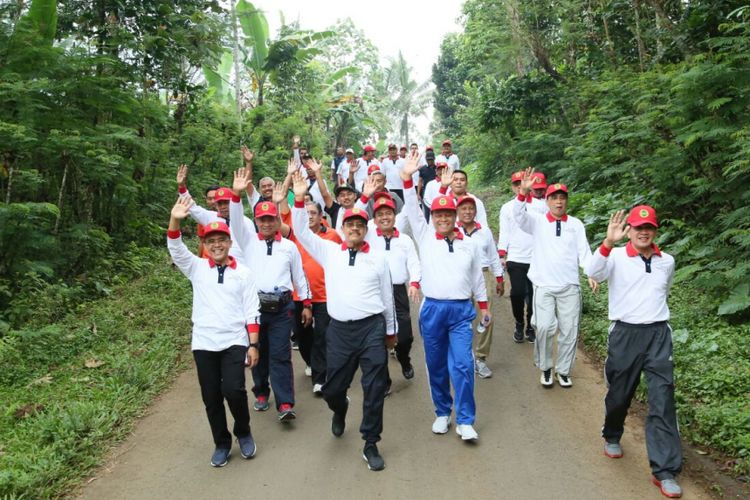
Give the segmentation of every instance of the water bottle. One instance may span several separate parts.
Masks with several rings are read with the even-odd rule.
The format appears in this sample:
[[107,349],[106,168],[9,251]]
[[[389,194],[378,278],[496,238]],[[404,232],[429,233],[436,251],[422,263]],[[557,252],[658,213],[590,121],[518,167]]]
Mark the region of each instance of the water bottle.
[[482,319],[477,326],[477,332],[481,334],[485,332],[487,327],[490,323],[490,317],[486,314]]

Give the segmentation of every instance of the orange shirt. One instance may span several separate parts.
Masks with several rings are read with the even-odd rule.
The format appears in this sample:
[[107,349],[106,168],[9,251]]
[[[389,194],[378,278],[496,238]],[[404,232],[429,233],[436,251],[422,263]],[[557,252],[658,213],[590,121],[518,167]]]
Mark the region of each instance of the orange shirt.
[[200,256],[202,258],[206,258],[206,259],[210,258],[210,255],[205,247],[205,246],[202,245],[202,241],[205,233],[205,230],[203,225],[198,223],[197,226],[197,234],[201,241],[201,247],[203,248],[202,252]]
[[[308,280],[312,296],[312,302],[319,303],[326,302],[326,297],[324,271],[322,267],[310,256],[296,238],[293,229],[288,238],[295,243],[300,251],[303,267]],[[322,238],[341,245],[342,241],[338,233],[334,230],[324,225],[323,228],[325,231],[318,232],[317,235]],[[291,227],[292,222],[291,217],[291,212],[281,215],[282,221]],[[295,290],[293,297],[295,301],[300,301]]]

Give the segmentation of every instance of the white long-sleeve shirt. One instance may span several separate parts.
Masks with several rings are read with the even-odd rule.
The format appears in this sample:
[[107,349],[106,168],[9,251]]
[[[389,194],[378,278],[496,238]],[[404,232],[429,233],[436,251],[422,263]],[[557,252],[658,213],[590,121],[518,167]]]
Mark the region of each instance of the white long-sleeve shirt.
[[533,239],[533,249],[528,278],[537,286],[556,288],[579,284],[579,278],[578,267],[584,268],[591,257],[591,251],[587,240],[583,223],[577,218],[566,215],[559,221],[549,214],[543,215],[530,210],[526,210],[526,201],[524,196],[519,195],[514,202],[513,211],[514,217],[520,228],[531,235]]
[[396,189],[400,190],[403,189],[403,181],[400,176],[400,173],[403,169],[405,165],[405,160],[401,158],[397,158],[396,160],[391,160],[390,158],[386,158],[381,163],[381,169],[384,173],[386,178],[386,189]]
[[425,297],[441,300],[460,300],[473,298],[486,308],[487,295],[482,270],[482,257],[478,246],[466,237],[456,227],[456,236],[450,243],[426,223],[423,212],[419,209],[412,181],[404,182],[405,205],[402,213],[406,213],[413,234],[419,248],[419,253],[422,270],[421,288]]
[[308,216],[303,204],[295,202],[292,212],[293,226],[296,230],[296,237],[306,250],[324,269],[325,276],[328,313],[333,318],[339,321],[357,320],[379,314],[384,314],[386,325],[386,335],[395,335],[397,331],[391,278],[386,258],[382,253],[372,252],[366,242],[358,252],[347,248],[345,244],[339,244],[320,238],[311,231],[308,225]]
[[[481,199],[471,193],[467,192],[464,196],[469,196],[475,200],[476,211],[475,220],[481,225],[486,228],[490,227],[488,223],[486,211],[485,207]],[[438,189],[438,195],[449,195],[457,202],[457,197],[453,193],[450,187],[444,188],[438,179],[439,186]]]
[[452,153],[449,158],[442,154],[437,155],[435,161],[436,164],[442,162],[447,163],[452,170],[456,170],[460,169],[460,162],[458,156],[454,153]]
[[586,275],[599,282],[609,280],[609,320],[614,321],[621,321],[634,324],[646,324],[670,320],[670,314],[667,301],[674,273],[675,262],[673,257],[654,246],[654,253],[648,263],[644,260],[630,242],[626,247],[619,247],[610,250],[603,246],[596,251],[585,268]]
[[[499,216],[499,224],[498,243],[497,248],[501,255],[505,256],[507,261],[528,264],[531,262],[531,258],[533,246],[533,239],[529,234],[520,229],[513,215],[514,198],[504,204],[501,208]],[[527,203],[526,210],[528,210],[531,203]]]
[[275,289],[292,292],[295,288],[300,299],[307,302],[312,298],[308,282],[304,272],[300,254],[295,244],[284,238],[277,232],[274,238],[266,240],[256,231],[253,225],[244,225],[243,220],[243,205],[240,197],[235,197],[230,203],[230,228],[232,235],[237,241],[247,259],[247,264],[255,278],[256,286],[260,292],[272,293]]
[[360,192],[363,190],[363,186],[368,176],[368,172],[369,166],[374,164],[379,165],[379,162],[374,158],[368,162],[368,161],[361,157],[356,160],[360,168],[354,173],[353,179],[355,188]]
[[259,323],[259,303],[256,287],[250,269],[233,259],[223,270],[210,259],[203,259],[196,256],[185,246],[178,231],[170,232],[166,242],[173,261],[179,270],[191,281],[193,290],[192,320],[193,324],[191,350],[221,351],[235,345],[249,346],[248,331],[258,331]]
[[423,197],[423,205],[429,209],[433,200],[440,195],[440,189],[442,186],[440,179],[437,178],[430,181],[425,185]]
[[413,240],[407,235],[399,232],[395,227],[392,237],[388,240],[377,228],[369,229],[366,235],[366,240],[370,245],[371,251],[384,254],[387,259],[393,285],[408,285],[414,283],[419,283],[421,279],[421,267]]
[[[212,222],[219,221],[226,222],[224,218],[220,216],[218,212],[208,210],[196,204],[194,204],[189,211],[190,216],[199,224],[205,226]],[[241,248],[236,242],[234,237],[232,237],[232,245],[229,252],[229,255],[234,257],[241,263],[246,265],[247,263]],[[184,198],[191,197],[189,191],[185,190],[184,192],[180,192],[179,197]],[[252,225],[252,221],[243,216],[243,219],[246,219],[249,224]]]
[[490,229],[481,225],[480,223],[476,223],[474,230],[468,233],[464,227],[459,226],[465,236],[472,239],[479,247],[482,258],[482,267],[491,269],[493,274],[500,283],[503,280],[504,270],[496,249],[495,241]]

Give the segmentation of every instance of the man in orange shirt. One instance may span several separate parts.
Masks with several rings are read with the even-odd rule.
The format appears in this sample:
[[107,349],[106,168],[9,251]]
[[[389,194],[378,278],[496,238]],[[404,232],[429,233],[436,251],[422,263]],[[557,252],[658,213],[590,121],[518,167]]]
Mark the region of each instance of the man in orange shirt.
[[[305,311],[305,307],[295,293],[293,297],[295,301],[295,317],[294,334],[297,340],[300,354],[311,369],[313,388],[313,393],[319,396],[326,378],[326,344],[325,335],[330,319],[327,311],[324,270],[307,252],[297,240],[291,227],[291,213],[286,196],[286,184],[279,183],[274,191],[274,202],[278,203],[282,221],[282,234],[288,234],[288,238],[296,244],[301,254],[303,267],[308,280],[312,296],[312,302],[311,315]],[[309,201],[305,205],[308,216],[308,224],[313,233],[322,238],[339,244],[343,242],[338,233],[323,223],[321,206],[317,202]]]

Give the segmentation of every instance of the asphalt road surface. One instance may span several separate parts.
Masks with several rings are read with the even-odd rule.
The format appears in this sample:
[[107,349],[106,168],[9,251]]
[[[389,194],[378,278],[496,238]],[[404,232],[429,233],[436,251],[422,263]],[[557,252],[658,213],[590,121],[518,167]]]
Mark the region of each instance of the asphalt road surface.
[[[493,378],[476,380],[477,419],[475,427],[480,436],[478,443],[462,443],[452,425],[448,435],[434,435],[430,429],[434,418],[419,335],[415,339],[413,354],[416,377],[405,381],[395,358],[389,358],[394,393],[385,402],[384,432],[378,447],[387,464],[384,472],[370,472],[362,458],[362,441],[358,431],[361,414],[362,395],[358,374],[350,392],[351,402],[345,435],[336,439],[330,432],[331,413],[322,399],[314,397],[299,354],[294,351],[297,420],[287,424],[278,423],[272,402],[269,412],[251,412],[251,427],[259,449],[254,460],[242,460],[235,442],[229,465],[217,470],[208,465],[213,447],[194,369],[184,371],[137,425],[133,434],[114,452],[107,463],[79,493],[83,499],[216,499],[220,498],[305,499],[588,499],[664,499],[651,483],[642,422],[638,416],[628,420],[622,443],[625,455],[621,460],[604,457],[601,435],[605,389],[602,373],[579,351],[572,376],[574,387],[545,389],[539,383],[539,371],[532,365],[532,345],[513,343],[509,299],[497,300],[493,311],[497,322],[489,365],[494,372]],[[683,476],[680,481],[686,498],[710,498],[698,484]]]

